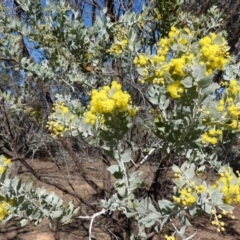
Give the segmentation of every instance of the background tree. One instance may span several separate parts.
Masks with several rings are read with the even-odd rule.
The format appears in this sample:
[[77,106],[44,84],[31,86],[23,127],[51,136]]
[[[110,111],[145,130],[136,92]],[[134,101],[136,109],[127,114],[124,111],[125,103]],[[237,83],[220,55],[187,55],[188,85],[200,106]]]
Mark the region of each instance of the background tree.
[[183,1],[182,6],[183,10],[187,12],[191,12],[197,14],[204,14],[214,5],[218,7],[223,14],[223,24],[215,30],[221,31],[223,30],[227,31],[228,35],[228,42],[230,47],[230,51],[235,54],[237,55],[239,51],[239,47],[240,27],[239,11],[240,5],[235,1],[214,1],[210,0],[206,1],[200,1]]
[[[197,37],[202,37],[214,30],[223,30],[230,22],[222,16],[221,12],[216,9],[211,10],[203,4],[182,3],[182,13],[179,1],[150,1],[145,3],[145,7],[138,1],[66,1],[49,1],[45,4],[31,0],[28,1],[1,1],[0,27],[3,33],[0,39],[1,73],[1,142],[0,149],[3,154],[12,158],[15,163],[20,162],[34,176],[40,180],[56,187],[66,193],[72,195],[80,204],[87,204],[86,200],[79,195],[65,175],[65,179],[68,187],[63,187],[38,175],[34,168],[30,166],[29,159],[39,156],[42,149],[56,164],[60,172],[64,174],[64,165],[59,163],[59,156],[55,156],[49,145],[67,153],[79,174],[97,193],[101,198],[112,196],[114,190],[110,184],[110,176],[107,170],[111,159],[107,154],[102,154],[104,187],[100,187],[87,175],[73,146],[77,149],[88,148],[84,134],[79,136],[76,129],[69,130],[69,126],[64,123],[67,114],[74,113],[74,127],[82,124],[76,116],[80,117],[85,112],[90,101],[90,91],[110,84],[111,80],[117,80],[131,96],[133,105],[140,106],[139,117],[145,117],[144,122],[135,117],[130,128],[118,129],[120,137],[124,135],[122,142],[124,149],[134,149],[130,169],[138,169],[157,151],[158,167],[151,185],[144,192],[156,201],[162,194],[162,187],[164,180],[160,172],[177,162],[182,162],[184,158],[175,158],[178,149],[174,146],[166,153],[164,144],[165,140],[155,136],[148,126],[158,114],[156,96],[158,90],[143,84],[139,81],[144,74],[143,70],[138,70],[149,63],[152,55],[156,55],[159,39],[167,38],[172,25],[180,28],[189,27],[197,32],[199,26],[202,31],[197,33]],[[131,221],[124,221],[119,224],[121,213],[109,217],[118,228],[118,234],[125,232],[126,239],[130,239],[131,229]],[[96,131],[91,138],[94,151],[100,152],[100,147],[113,135]],[[166,109],[170,112],[176,107],[173,99]],[[203,12],[195,26],[196,13]],[[72,136],[63,133],[62,127],[68,129]],[[45,124],[52,120],[47,129]],[[87,21],[87,12],[91,20]],[[19,167],[16,163],[16,175]],[[234,9],[239,6],[233,3]],[[219,3],[220,9],[224,6]],[[210,20],[212,25],[207,25]],[[231,44],[232,49],[236,44]],[[55,120],[60,120],[54,125]],[[235,19],[231,18],[235,25]],[[234,30],[238,29],[236,24]],[[201,12],[198,7],[202,7]]]

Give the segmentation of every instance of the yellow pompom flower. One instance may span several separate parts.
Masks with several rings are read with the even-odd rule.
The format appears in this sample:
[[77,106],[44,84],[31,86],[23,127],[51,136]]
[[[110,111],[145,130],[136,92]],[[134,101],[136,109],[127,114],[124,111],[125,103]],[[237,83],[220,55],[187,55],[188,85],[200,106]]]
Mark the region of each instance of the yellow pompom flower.
[[210,130],[202,134],[201,139],[202,144],[209,144],[209,143],[213,145],[217,144],[219,140],[219,139],[222,135],[222,130],[220,129],[210,129]]
[[143,55],[139,55],[139,63],[141,66],[145,66],[147,64],[148,58],[147,57]]
[[236,176],[233,172],[232,168],[230,167],[224,168],[226,167],[222,167],[220,170],[220,178],[215,182],[214,187],[215,188],[220,187],[221,192],[224,194],[223,197],[224,202],[227,204],[236,203],[234,204],[239,204],[240,202],[240,178]]
[[87,124],[91,124],[94,125],[96,121],[97,118],[95,114],[90,111],[89,111],[85,113],[84,112],[85,121]]
[[128,115],[130,116],[134,116],[136,112],[136,108],[134,108],[131,104],[131,99],[130,95],[126,92],[122,91],[122,87],[121,84],[120,84],[115,81],[111,82],[111,87],[105,86],[100,90],[93,90],[91,96],[91,101],[89,106],[89,110],[84,114],[85,119],[85,123],[94,125],[96,122],[98,117],[99,117],[103,120],[100,122],[104,122],[104,116],[119,112],[124,112]]
[[175,240],[177,239],[173,236],[164,235],[165,240]]
[[232,79],[229,84],[228,88],[228,92],[234,96],[236,96],[240,91],[240,87],[236,79]]
[[184,91],[184,88],[180,81],[175,81],[175,82],[167,86],[167,90],[170,94],[173,99],[177,99],[180,98]]
[[110,48],[106,51],[112,54],[119,55],[123,53],[126,50],[129,43],[129,40],[128,40],[123,28],[119,25],[116,26],[116,27],[118,31],[117,32],[115,37],[114,42]]
[[11,204],[5,201],[1,201],[0,204],[0,221],[1,221],[8,216],[11,212]]
[[182,77],[186,75],[184,71],[183,70],[184,67],[186,63],[186,59],[183,57],[179,58],[176,58],[171,60],[169,64],[170,68],[170,71],[174,72],[172,73],[177,75],[179,76],[183,76]]
[[6,158],[4,155],[3,160],[6,165],[10,165],[11,163],[11,159],[7,158]]
[[[219,69],[221,70],[223,69],[225,64],[229,61],[230,57],[230,55],[228,51],[227,44],[226,40],[222,37],[215,34],[215,33],[211,33],[207,36],[206,36],[199,40],[200,52],[200,62],[206,62],[207,69],[206,71],[206,75],[212,74],[215,70]],[[217,37],[219,39],[220,37],[221,41],[221,45],[216,41]]]
[[54,111],[49,117],[49,119],[46,124],[47,129],[51,132],[51,135],[55,138],[61,136],[59,137],[63,137],[64,132],[68,131],[70,128],[70,124],[72,121],[76,116],[74,113],[72,113],[68,106],[63,102],[57,101],[58,102],[54,103],[53,111]]

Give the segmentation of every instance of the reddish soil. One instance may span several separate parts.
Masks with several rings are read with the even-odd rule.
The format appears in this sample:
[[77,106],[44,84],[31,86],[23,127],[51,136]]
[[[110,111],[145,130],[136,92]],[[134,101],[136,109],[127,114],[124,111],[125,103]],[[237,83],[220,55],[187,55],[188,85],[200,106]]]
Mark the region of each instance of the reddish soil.
[[[48,221],[44,220],[40,225],[36,226],[30,224],[23,228],[19,228],[16,221],[12,221],[4,225],[0,226],[0,240],[88,240],[88,234],[89,220],[77,219],[67,225],[55,224],[52,229],[49,228]],[[193,239],[210,240],[240,240],[240,224],[239,220],[240,216],[240,206],[233,211],[236,217],[235,220],[224,218],[226,225],[226,232],[222,233],[217,233],[216,229],[210,224],[210,219],[205,216],[194,218],[191,222],[193,226],[188,229],[188,234],[196,232],[196,234]],[[95,191],[85,183],[83,179],[75,173],[74,167],[69,166],[64,171],[69,173],[69,178],[75,189],[82,197],[88,201],[90,206],[97,206],[98,201],[95,197]],[[33,161],[29,162],[40,175],[49,176],[58,183],[63,185],[67,183],[57,169],[56,165],[52,162],[48,161],[42,161],[35,159]],[[101,240],[105,240],[118,239],[113,237],[112,229],[108,229],[103,218],[99,217],[94,221],[93,231],[94,239]],[[92,162],[88,160],[84,162],[84,168],[96,183],[100,186],[102,186],[102,178],[100,169],[102,168],[102,162],[96,160]],[[63,198],[65,202],[71,201],[72,197],[61,193],[60,191],[52,187],[37,181],[34,178],[34,186],[44,186],[49,191],[54,191]],[[143,177],[150,181],[153,175],[154,167],[145,166],[142,170],[144,172]],[[82,206],[79,215],[86,216],[86,214],[92,214],[88,206]],[[28,172],[23,169],[23,173],[19,175],[26,181],[28,181],[32,178]],[[154,240],[161,239],[156,237]]]

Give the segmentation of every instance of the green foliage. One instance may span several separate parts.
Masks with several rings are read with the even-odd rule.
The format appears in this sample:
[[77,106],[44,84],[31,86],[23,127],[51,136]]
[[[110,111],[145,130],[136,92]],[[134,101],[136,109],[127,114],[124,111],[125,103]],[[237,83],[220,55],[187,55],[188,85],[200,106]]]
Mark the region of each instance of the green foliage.
[[[235,174],[231,168],[218,161],[216,151],[218,145],[224,145],[227,132],[233,139],[239,131],[240,101],[239,66],[230,55],[224,32],[216,34],[212,31],[221,24],[222,16],[218,9],[213,6],[205,16],[196,16],[182,13],[179,6],[179,1],[172,2],[158,0],[156,5],[145,7],[142,13],[138,14],[127,12],[115,23],[104,13],[96,18],[95,24],[91,27],[84,27],[82,20],[73,9],[74,17],[69,17],[70,6],[62,0],[58,5],[54,1],[44,7],[34,1],[19,2],[26,15],[26,21],[21,21],[11,15],[5,15],[6,7],[1,5],[0,28],[4,34],[0,39],[0,54],[7,60],[1,62],[3,68],[7,67],[6,62],[11,61],[15,63],[11,66],[13,71],[24,70],[28,77],[32,77],[32,81],[54,81],[58,84],[68,85],[70,94],[57,94],[52,113],[42,123],[55,139],[61,139],[68,136],[80,136],[95,146],[100,147],[115,163],[107,169],[115,177],[114,192],[108,199],[101,200],[101,207],[110,212],[118,210],[126,216],[137,222],[139,229],[137,235],[130,238],[135,239],[147,237],[146,228],[151,228],[157,233],[162,234],[170,225],[172,230],[172,238],[192,239],[185,236],[186,227],[190,225],[188,215],[195,216],[205,213],[215,220],[211,223],[220,231],[225,231],[224,225],[219,214],[223,212],[234,218],[232,205],[240,203],[240,186],[239,173]],[[1,194],[6,203],[11,202],[10,212],[6,210],[5,222],[16,215],[22,217],[21,226],[32,220],[37,224],[46,216],[51,221],[58,219],[66,224],[77,211],[71,203],[64,207],[61,199],[53,193],[47,193],[45,189],[35,188],[29,183],[25,184],[16,177],[11,179],[9,170],[4,170],[0,178]],[[150,139],[145,149],[149,149],[149,156],[157,147],[161,154],[161,158],[173,163],[180,162],[172,166],[174,187],[172,199],[153,199],[149,197],[141,196],[144,184],[139,168],[147,161],[147,157],[139,163],[135,162],[134,156],[138,148],[136,141],[126,138],[137,121],[140,131],[149,133]],[[46,60],[38,63],[18,53],[23,35],[34,44],[34,49],[41,49]],[[1,99],[15,110],[13,114],[26,113],[28,108],[21,100],[22,94],[19,99],[1,89],[0,94]],[[76,86],[89,95],[90,103],[85,105],[73,97]],[[211,170],[215,171],[218,178],[213,185],[198,176]],[[222,85],[227,88],[220,101],[216,97],[217,91]],[[213,78],[222,71],[223,81],[216,83]],[[180,229],[173,223],[177,217],[181,223]],[[183,24],[187,17],[187,23]]]
[[14,217],[19,217],[23,219],[20,222],[20,226],[26,225],[29,221],[33,221],[36,225],[40,223],[44,217],[48,218],[51,222],[56,219],[60,220],[60,222],[64,224],[69,223],[70,219],[78,213],[78,208],[74,208],[72,201],[66,206],[63,205],[63,200],[54,193],[49,193],[43,188],[34,188],[32,182],[24,183],[23,184],[22,180],[16,177],[12,178],[11,173],[8,167],[11,161],[1,155],[0,158],[4,160],[1,161],[1,170],[4,166],[4,170],[1,171],[0,181],[1,195],[2,200],[9,202],[9,207],[8,211],[2,220],[4,222],[8,221]]

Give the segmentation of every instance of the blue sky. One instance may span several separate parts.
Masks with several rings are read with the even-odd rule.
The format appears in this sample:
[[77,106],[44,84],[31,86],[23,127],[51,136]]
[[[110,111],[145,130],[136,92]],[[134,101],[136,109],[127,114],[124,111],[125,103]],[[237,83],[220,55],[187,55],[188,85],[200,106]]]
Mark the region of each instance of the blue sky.
[[[35,43],[28,41],[29,40],[25,37],[24,39],[25,43],[29,50],[30,55],[34,58],[36,62],[40,62],[44,60],[44,49],[34,50],[33,51]],[[82,18],[86,27],[91,26],[92,24],[92,17],[91,13],[92,9],[92,5],[87,3],[84,5],[84,9],[83,13]],[[144,1],[134,0],[133,0],[133,4],[132,9],[133,11],[138,13],[141,12]],[[51,0],[41,0],[41,4],[45,7]],[[98,5],[104,8],[104,4],[105,0],[98,0]],[[99,10],[96,7],[96,15],[100,15],[101,14]],[[70,10],[68,14],[69,16],[71,15],[71,11]],[[120,2],[118,1],[120,0],[115,0],[116,3]],[[118,4],[116,4],[115,7],[118,8]],[[75,3],[75,1],[73,0],[72,1]],[[122,11],[121,14],[123,13]]]
[[[35,47],[36,43],[32,42],[26,37],[24,37],[24,41],[28,49],[30,56],[38,63],[42,62],[44,59],[44,49],[35,49]],[[91,13],[92,9],[92,5],[90,4],[85,4],[83,14],[82,13],[82,18],[86,27],[91,26],[92,24],[92,17]],[[136,12],[140,12],[142,8],[142,2],[138,0],[133,0],[133,3],[132,10]],[[18,83],[20,86],[24,85],[25,74],[23,69],[22,71],[21,69],[21,76]],[[42,7],[46,7],[51,0],[41,0]],[[103,9],[105,0],[97,0],[98,3]],[[12,7],[13,5],[13,1],[9,0],[6,3],[7,6]],[[100,11],[96,8],[96,15],[101,15]],[[71,12],[71,11],[70,10],[68,14],[70,18]],[[118,4],[115,4],[115,7],[118,8]],[[120,1],[121,0],[115,0],[116,3]],[[120,15],[124,13],[125,12],[120,12]],[[75,0],[71,1],[75,2]]]

